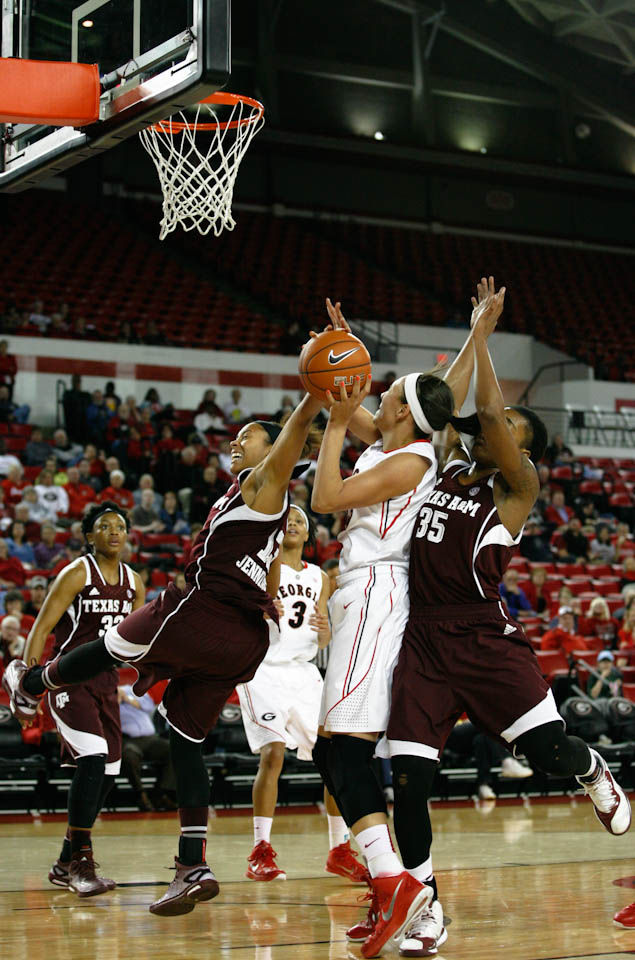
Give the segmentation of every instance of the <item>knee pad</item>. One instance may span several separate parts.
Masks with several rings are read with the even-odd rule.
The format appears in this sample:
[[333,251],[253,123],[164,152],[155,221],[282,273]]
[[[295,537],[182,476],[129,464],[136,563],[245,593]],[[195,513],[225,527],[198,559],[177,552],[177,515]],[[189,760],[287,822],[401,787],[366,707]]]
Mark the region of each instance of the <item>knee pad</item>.
[[526,757],[530,765],[549,775],[562,778],[584,774],[588,770],[591,763],[591,756],[587,745],[580,738],[566,735],[563,724],[557,721],[551,721],[533,729],[517,738],[514,744],[515,752],[522,752]]
[[432,830],[427,803],[438,766],[437,762],[430,759],[411,755],[399,755],[392,758],[393,784],[395,804],[394,809],[394,823],[397,840],[404,865],[407,869],[417,867],[428,860],[432,843]]
[[386,800],[372,765],[375,748],[375,742],[347,735],[336,735],[332,737],[328,760],[328,771],[334,787],[334,795],[344,819],[349,827],[365,816],[375,813],[387,813]]
[[331,746],[331,739],[318,735],[312,753],[313,762],[318,770],[327,789],[333,798],[336,799],[336,794],[335,787],[330,772],[329,765],[329,761]]
[[93,777],[103,777],[105,771],[106,757],[104,754],[96,754],[79,757],[77,761],[77,770],[81,775]]

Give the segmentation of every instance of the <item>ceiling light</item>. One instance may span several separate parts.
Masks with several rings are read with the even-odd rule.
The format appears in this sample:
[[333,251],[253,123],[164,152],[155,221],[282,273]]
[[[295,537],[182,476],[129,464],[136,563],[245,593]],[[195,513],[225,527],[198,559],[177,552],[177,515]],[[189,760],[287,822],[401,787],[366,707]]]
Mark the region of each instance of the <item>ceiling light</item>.
[[385,139],[383,132],[380,131],[380,130],[376,130],[374,134],[374,139],[378,141],[381,141]]
[[483,145],[480,149],[480,153],[483,154],[487,154],[487,148],[484,146]]
[[94,26],[94,21],[89,19],[85,19],[87,20],[82,21],[82,26],[86,28],[90,28]]

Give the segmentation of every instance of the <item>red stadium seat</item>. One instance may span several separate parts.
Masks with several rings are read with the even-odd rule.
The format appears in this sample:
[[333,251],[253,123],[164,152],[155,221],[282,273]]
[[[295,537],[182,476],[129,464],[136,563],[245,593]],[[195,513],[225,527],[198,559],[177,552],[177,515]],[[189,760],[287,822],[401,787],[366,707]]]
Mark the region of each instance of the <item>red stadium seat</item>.
[[566,654],[559,649],[554,651],[537,651],[537,655],[539,667],[545,676],[549,677],[558,672],[569,670],[569,663]]
[[635,683],[623,683],[623,696],[631,701],[635,702]]

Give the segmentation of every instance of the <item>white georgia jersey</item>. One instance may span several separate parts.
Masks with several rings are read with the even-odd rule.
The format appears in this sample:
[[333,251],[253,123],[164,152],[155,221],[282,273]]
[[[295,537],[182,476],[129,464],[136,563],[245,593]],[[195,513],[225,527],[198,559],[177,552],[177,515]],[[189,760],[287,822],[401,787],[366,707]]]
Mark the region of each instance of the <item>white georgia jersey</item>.
[[339,574],[346,574],[358,568],[376,564],[391,564],[407,570],[412,532],[420,508],[432,491],[436,483],[437,460],[432,443],[428,440],[417,440],[403,447],[384,452],[381,438],[366,449],[355,463],[355,474],[365,472],[388,458],[404,453],[413,453],[429,461],[430,465],[416,488],[402,495],[383,501],[371,506],[353,509],[346,529],[340,534],[339,539],[343,545],[339,560]]
[[279,621],[280,629],[279,636],[276,630],[265,659],[266,663],[282,663],[294,661],[312,661],[317,653],[317,631],[308,625],[308,620],[319,600],[323,584],[322,572],[317,565],[303,562],[302,570],[296,570],[283,562],[280,569],[280,583],[277,598],[282,601],[284,612]]

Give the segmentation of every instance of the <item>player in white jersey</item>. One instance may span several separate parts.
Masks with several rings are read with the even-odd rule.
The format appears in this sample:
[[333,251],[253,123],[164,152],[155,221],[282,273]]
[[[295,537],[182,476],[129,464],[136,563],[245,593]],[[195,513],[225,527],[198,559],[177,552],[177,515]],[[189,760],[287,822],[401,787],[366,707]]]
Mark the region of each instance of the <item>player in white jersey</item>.
[[[269,843],[285,749],[296,750],[299,760],[311,760],[317,733],[323,683],[319,670],[313,662],[318,650],[328,645],[331,637],[327,608],[330,589],[329,578],[316,565],[303,562],[302,555],[304,546],[312,534],[309,518],[299,506],[291,506],[281,552],[280,584],[276,600],[280,616],[280,631],[274,634],[268,651],[252,680],[237,687],[246,734],[252,752],[260,754],[259,770],[253,785],[254,843],[246,875],[250,879],[264,881],[287,878],[275,862],[276,854]],[[362,882],[367,873],[355,857],[348,842],[346,826],[332,798],[328,794],[325,798],[329,824],[330,850],[326,870]]]
[[[391,681],[408,615],[408,565],[411,534],[419,509],[436,484],[436,458],[431,441],[433,431],[443,429],[453,416],[454,402],[450,387],[435,374],[413,374],[397,379],[384,394],[374,417],[358,405],[371,389],[368,380],[360,391],[359,377],[350,398],[343,387],[338,398],[328,395],[330,418],[320,449],[311,506],[319,513],[352,510],[349,526],[339,537],[343,544],[337,588],[329,604],[333,635],[323,694],[320,731],[313,758],[367,860],[372,877],[402,870],[389,836],[385,797],[371,765],[378,736],[386,729],[390,708]],[[358,459],[353,477],[341,479],[340,456],[348,428],[370,445]],[[339,307],[326,302],[334,328],[348,329]]]

